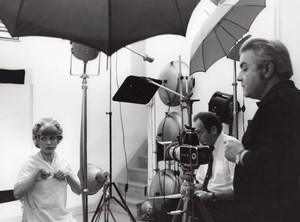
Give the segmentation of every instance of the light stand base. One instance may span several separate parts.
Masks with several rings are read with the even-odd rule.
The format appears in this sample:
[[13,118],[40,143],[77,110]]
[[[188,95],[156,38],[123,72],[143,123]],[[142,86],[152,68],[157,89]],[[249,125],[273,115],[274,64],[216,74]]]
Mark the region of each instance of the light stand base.
[[[96,209],[92,219],[91,222],[98,221],[99,221],[100,218],[103,211],[104,211],[104,221],[106,222],[108,221],[109,213],[114,221],[116,221],[110,208],[110,200],[113,199],[117,202],[119,206],[120,206],[126,211],[128,215],[131,219],[131,221],[135,222],[136,221],[126,203],[119,190],[114,182],[110,182],[112,183],[108,183],[104,186],[103,193],[103,194]],[[114,188],[119,198],[118,200],[116,197],[112,196],[112,188]]]

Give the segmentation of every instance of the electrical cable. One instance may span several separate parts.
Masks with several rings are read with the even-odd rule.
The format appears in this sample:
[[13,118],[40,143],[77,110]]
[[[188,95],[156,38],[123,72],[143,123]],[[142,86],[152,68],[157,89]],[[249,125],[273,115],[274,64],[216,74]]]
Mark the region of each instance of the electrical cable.
[[[122,110],[122,105],[120,101],[119,104],[119,110],[120,120],[122,136],[122,144],[125,158],[126,176],[126,182],[124,192],[125,190],[125,195],[124,197],[126,203],[127,192],[128,190],[128,180],[129,182],[128,175],[128,164],[126,148],[125,139],[124,125],[123,121]],[[118,77],[118,53],[116,53],[115,67],[116,71],[116,83],[118,90],[120,87]]]

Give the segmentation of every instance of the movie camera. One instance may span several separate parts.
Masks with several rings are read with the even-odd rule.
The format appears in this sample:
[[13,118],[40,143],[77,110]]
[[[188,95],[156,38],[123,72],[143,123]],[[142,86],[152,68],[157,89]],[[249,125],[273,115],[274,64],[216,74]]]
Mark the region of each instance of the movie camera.
[[187,131],[185,133],[184,138],[182,144],[178,142],[167,141],[163,142],[157,142],[157,161],[165,161],[174,160],[180,163],[184,167],[190,167],[197,168],[203,164],[208,164],[209,160],[210,151],[208,146],[203,145],[199,145],[198,138],[194,128],[186,126]]
[[195,146],[187,144],[185,144],[179,145],[178,143],[166,142],[158,142],[157,145],[157,161],[163,161],[161,160],[167,161],[174,160],[180,163],[185,167],[190,167],[197,168],[200,166],[198,165],[207,164],[209,161],[209,147],[207,146],[200,146],[202,145]]

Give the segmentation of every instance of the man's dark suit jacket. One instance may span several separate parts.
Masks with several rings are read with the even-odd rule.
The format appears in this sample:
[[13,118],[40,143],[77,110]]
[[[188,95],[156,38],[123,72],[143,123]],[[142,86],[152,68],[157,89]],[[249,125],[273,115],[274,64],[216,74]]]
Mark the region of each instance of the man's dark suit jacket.
[[300,152],[300,91],[297,89],[292,81],[285,81],[277,84],[272,88],[258,104],[259,107],[245,133],[242,139],[242,143],[246,149],[252,151],[245,154],[243,161],[243,166],[237,165],[235,169],[234,188],[235,191],[234,196],[237,208],[237,221],[246,222],[246,221],[253,222],[300,221],[299,216],[299,186]]

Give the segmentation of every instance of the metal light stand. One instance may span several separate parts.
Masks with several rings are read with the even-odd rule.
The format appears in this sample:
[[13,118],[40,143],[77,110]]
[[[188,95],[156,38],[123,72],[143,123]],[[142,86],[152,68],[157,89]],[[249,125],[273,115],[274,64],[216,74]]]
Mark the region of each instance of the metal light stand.
[[[199,210],[207,222],[214,222],[211,216],[202,202],[200,198],[194,196],[194,190],[195,186],[194,181],[194,175],[193,170],[191,165],[191,169],[186,169],[185,174],[181,177],[185,181],[182,185],[181,189],[182,195],[179,201],[176,211],[169,213],[174,216],[172,222],[193,222],[194,218],[194,214],[193,210],[194,208],[194,204],[196,204]],[[193,133],[192,122],[192,115],[193,111],[192,106],[194,102],[200,100],[194,100],[190,98],[192,95],[185,96],[159,84],[148,78],[148,82],[159,87],[171,92],[181,97],[181,104],[183,108],[187,108],[188,121],[189,127],[189,131],[186,133]],[[187,103],[185,107],[183,105],[183,103]]]
[[80,141],[80,171],[79,176],[81,180],[81,188],[82,200],[83,216],[83,220],[84,222],[88,222],[88,196],[89,190],[88,192],[87,177],[87,87],[88,89],[87,82],[87,78],[90,78],[89,77],[86,73],[86,68],[87,62],[84,62],[84,73],[79,77],[82,78],[82,95],[81,116],[81,120]]
[[[72,74],[72,54],[77,58],[83,61],[84,66],[83,69],[83,74],[79,76],[82,80],[82,97],[81,116],[81,120],[80,143],[80,167],[79,176],[81,180],[82,207],[83,211],[83,222],[88,222],[88,194],[89,192],[87,182],[87,87],[88,89],[87,83],[87,79],[90,76],[86,73],[88,61],[95,59],[98,55],[98,51],[94,49],[84,45],[77,43],[73,42],[72,45],[70,65],[70,74],[78,76],[78,74]],[[100,75],[100,57],[99,55],[98,74],[95,75]]]
[[238,113],[239,111],[237,97],[237,79],[236,62],[240,60],[239,50],[242,45],[245,41],[251,37],[251,35],[247,35],[238,41],[230,50],[227,55],[227,59],[228,58],[232,59],[234,64],[233,83],[232,82],[233,90],[233,136],[238,139],[239,135],[238,134]]
[[238,111],[239,113],[237,102],[237,82],[236,65],[236,61],[234,61],[234,67],[233,84],[232,82],[233,90],[233,122],[233,136],[238,139],[239,138],[238,131]]
[[[99,221],[103,210],[104,212],[104,218],[105,222],[108,221],[108,218],[110,214],[114,221],[116,221],[110,209],[110,199],[113,198],[129,215],[132,221],[135,222],[135,220],[132,214],[126,204],[126,203],[117,187],[114,182],[107,182],[104,184],[103,193],[103,194],[93,216],[93,217],[91,221]],[[121,201],[111,195],[112,186],[113,186],[117,192]]]
[[84,74],[81,76],[82,80],[82,110],[81,123],[80,144],[80,167],[82,171],[82,175],[81,176],[82,180],[81,189],[82,193],[83,213],[83,221],[86,222],[88,221],[88,198],[87,177],[87,87],[87,80],[88,76],[86,73],[86,63],[84,63]]
[[[104,216],[105,222],[108,222],[109,214],[111,215],[114,221],[116,221],[110,209],[110,200],[113,199],[127,212],[133,222],[135,222],[135,220],[122,195],[113,181],[112,183],[112,76],[111,65],[111,61],[109,58],[109,68],[110,72],[109,83],[109,112],[105,113],[110,116],[109,117],[109,170],[110,176],[109,183],[105,184],[103,194],[93,216],[92,221],[92,222],[100,218],[101,215],[104,207]],[[121,201],[119,201],[116,197],[112,196],[112,186],[113,186],[117,193]]]

